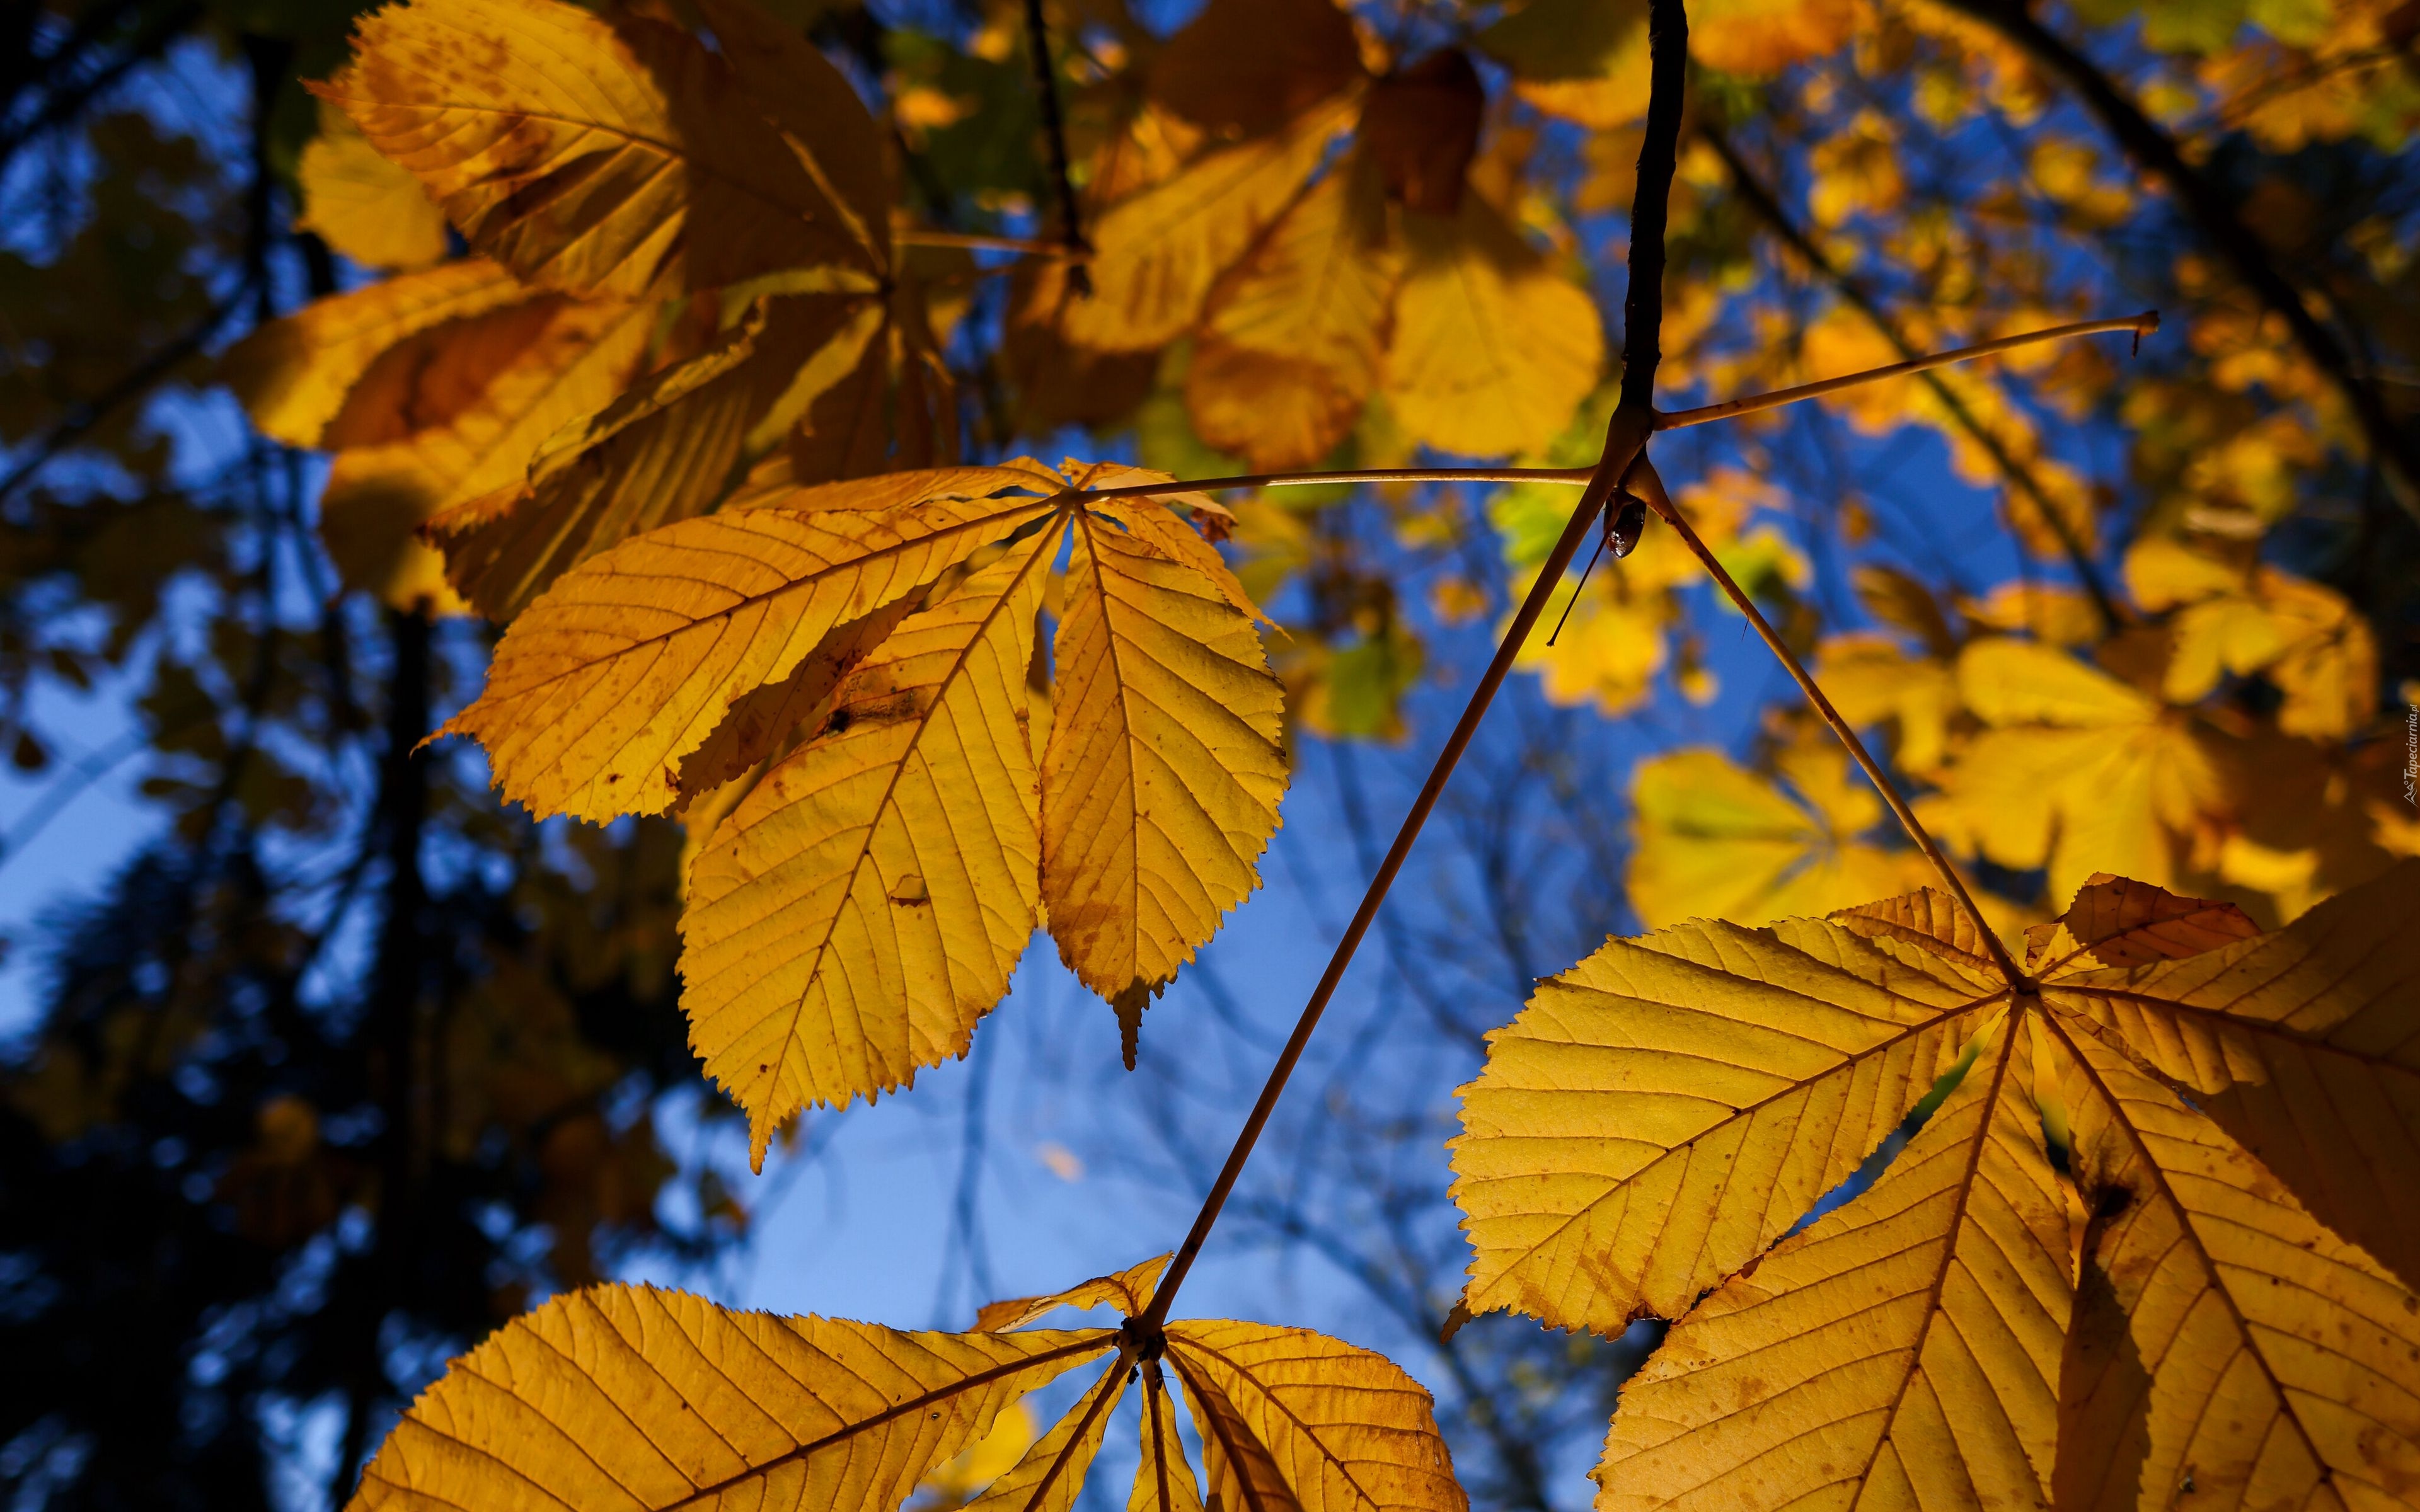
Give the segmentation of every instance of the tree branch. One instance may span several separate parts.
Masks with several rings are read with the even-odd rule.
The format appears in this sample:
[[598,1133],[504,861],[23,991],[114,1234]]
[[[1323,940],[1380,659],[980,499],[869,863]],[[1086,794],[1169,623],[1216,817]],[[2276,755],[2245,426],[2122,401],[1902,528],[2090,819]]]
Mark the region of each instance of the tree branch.
[[1640,459],[1653,427],[1652,385],[1659,354],[1665,202],[1674,172],[1686,69],[1686,24],[1683,0],[1652,0],[1650,26],[1652,86],[1634,204],[1622,398],[1608,424],[1606,447],[1570,518],[1528,591],[1404,821],[1302,1012],[1150,1305],[1133,1326],[1144,1336],[1156,1335],[1263,1132],[1316,1026],[1450,778],[1574,557],[1618,484]]
[[41,470],[125,405],[147,392],[176,367],[201,349],[241,303],[251,288],[248,279],[192,327],[147,358],[98,396],[76,406],[35,444],[27,457],[0,481],[0,501],[4,501]]
[[[149,60],[202,19],[203,6],[191,0],[174,7],[128,41],[125,49],[85,76],[60,79],[54,70],[62,65],[44,59],[41,67],[57,81],[39,110],[20,125],[0,134],[0,171],[4,171],[20,149],[47,132],[73,119],[96,98],[135,68]],[[70,58],[86,44],[72,35],[59,51]]]
[[1973,923],[2011,989],[2024,991],[2031,985],[1975,903],[1962,879],[1807,670],[1671,501],[1651,465],[1641,468],[1638,482],[1649,504],[1676,532],[1784,667],[1814,708],[1838,738]]
[[1929,370],[2050,341],[2128,330],[2139,336],[2159,328],[2158,312],[2145,312],[2136,316],[2100,318],[2020,333],[1958,348],[1917,356],[1898,363],[1659,416],[1657,430],[1676,429],[1765,410],[1880,381],[1924,373]]
[[[1050,54],[1043,0],[1026,0],[1025,10],[1029,44],[1061,224],[1062,242],[1069,257],[1088,258],[1092,249],[1082,234],[1079,207],[1072,184],[1070,162],[1055,69]],[[1089,297],[1091,290],[1089,272],[1084,261],[1073,261],[1066,275],[1069,288],[1078,297]]]
[[[1698,131],[1724,162],[1739,196],[1784,244],[1827,283],[1908,360],[1917,359],[1919,350],[1862,284],[1835,264],[1791,218],[1773,191],[1764,184],[1718,126],[1701,119]],[[2027,497],[2058,541],[2080,585],[2101,619],[2105,634],[2124,625],[2125,615],[2108,588],[2098,566],[2062,513],[2054,506],[2037,478],[1981,421],[1961,395],[1937,375],[1927,374],[1922,380],[1953,419],[1982,448],[2011,485]]]
[[2088,57],[2041,23],[2019,0],[1948,0],[1952,7],[1991,25],[2068,85],[2142,171],[2164,183],[2188,219],[2267,309],[2283,319],[2305,355],[2345,395],[2401,507],[2420,520],[2420,445],[2397,421],[2377,386],[2363,376],[2344,345],[2313,313],[2256,236],[2243,224],[2221,190],[2186,162],[2176,142]]

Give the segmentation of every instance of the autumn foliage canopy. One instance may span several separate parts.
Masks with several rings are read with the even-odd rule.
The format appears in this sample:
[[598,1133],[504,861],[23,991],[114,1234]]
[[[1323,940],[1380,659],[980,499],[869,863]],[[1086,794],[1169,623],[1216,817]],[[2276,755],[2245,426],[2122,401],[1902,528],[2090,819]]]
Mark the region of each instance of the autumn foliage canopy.
[[[404,0],[362,16],[298,170],[310,231],[376,278],[259,327],[223,363],[263,436],[330,455],[319,530],[346,581],[413,615],[477,615],[500,626],[481,692],[427,736],[475,741],[502,799],[540,819],[679,821],[678,1003],[703,1072],[746,1114],[754,1165],[799,1116],[893,1093],[969,1048],[1037,932],[1117,1017],[1132,1069],[1151,1006],[1252,892],[1304,737],[1399,737],[1419,664],[1389,585],[1343,564],[1284,488],[1373,480],[1407,543],[1439,530],[1410,484],[1490,484],[1481,565],[1434,585],[1441,620],[1499,619],[1502,646],[1184,1244],[1059,1293],[993,1304],[963,1334],[731,1311],[687,1293],[610,1283],[555,1295],[453,1363],[369,1460],[353,1504],[438,1509],[783,1507],[1066,1512],[1115,1422],[1139,1443],[1129,1512],[1463,1512],[1428,1392],[1387,1358],[1307,1329],[1171,1316],[1175,1294],[1403,856],[1508,671],[1535,674],[1545,699],[1621,716],[1663,688],[1703,704],[1717,681],[1689,599],[1710,579],[1807,697],[1765,719],[1748,760],[1707,745],[1662,751],[1633,775],[1626,884],[1643,934],[1607,940],[1490,1034],[1449,1149],[1470,1268],[1452,1326],[1499,1310],[1597,1335],[1671,1323],[1613,1412],[1595,1477],[1597,1507],[2382,1507],[2420,1503],[2420,839],[2381,729],[2381,633],[2352,595],[2263,557],[2300,472],[2365,455],[2380,497],[2419,498],[2366,370],[2253,298],[2191,329],[2214,369],[2130,392],[2153,525],[2118,546],[2110,502],[2044,439],[2099,406],[2156,316],[2063,307],[2048,273],[2017,315],[1974,316],[1952,277],[2009,255],[2006,207],[1909,221],[1889,255],[1932,273],[1937,301],[1902,321],[1862,292],[1842,229],[1906,196],[1892,116],[1864,109],[1817,148],[1811,224],[1769,227],[1839,298],[1788,342],[1705,343],[1721,292],[1685,260],[1716,184],[1783,213],[1723,129],[1727,99],[1841,47],[1937,49],[1918,108],[2016,107],[2061,67],[2024,7],[1916,4],[1862,40],[1860,4],[1528,0],[1422,52],[1328,0],[1215,0],[1164,39],[1068,8],[1077,53],[1044,67],[1031,150],[1060,159],[1020,237],[939,224],[901,165],[985,109],[900,66],[880,116],[798,20],[747,1]],[[1993,481],[2022,577],[1972,590],[1867,563],[1853,577],[1868,625],[1824,632],[1756,450],[1685,477],[1662,433],[1724,421],[1750,435],[1803,384],[1889,369],[1823,398],[1853,434],[1931,433],[1956,476]],[[2257,96],[2253,130],[2351,136],[2413,106],[2338,56],[2411,46],[2411,19],[2346,4],[2339,25],[2261,44],[2330,80]],[[1579,152],[1582,208],[1631,214],[1620,368],[1587,263],[1530,157],[1547,131]],[[1029,1394],[1081,1371],[1075,1405],[976,1483],[962,1471]],[[2142,187],[2053,156],[2031,164],[2068,215],[2112,224]],[[1125,424],[1185,437],[1135,463],[1029,456],[1051,437]],[[970,394],[954,350],[996,340],[1009,388]],[[2052,397],[2024,401],[1967,347],[1992,345]],[[2196,163],[2138,165],[2190,208]],[[1657,408],[1660,381],[1745,402]],[[2309,424],[2246,420],[2256,387]],[[2150,47],[2195,7],[2147,9]],[[1314,599],[1281,631],[1264,606]]]

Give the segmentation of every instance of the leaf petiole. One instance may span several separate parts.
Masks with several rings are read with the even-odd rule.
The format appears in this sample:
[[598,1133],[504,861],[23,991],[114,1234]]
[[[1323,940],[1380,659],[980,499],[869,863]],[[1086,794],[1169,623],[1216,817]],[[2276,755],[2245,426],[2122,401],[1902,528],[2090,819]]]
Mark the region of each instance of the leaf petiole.
[[1977,929],[2010,989],[2028,992],[2033,986],[1981,913],[1962,878],[1806,667],[1773,627],[1670,499],[1652,465],[1643,463],[1634,476],[1636,487],[1658,517],[1667,522],[1748,622],[1848,751]]
[[1060,243],[1001,236],[909,227],[893,229],[892,239],[898,245],[1012,253],[1033,257],[1052,259],[1079,259],[1090,255],[1089,252]]
[[1932,353],[1866,371],[1659,416],[1656,428],[1663,431],[1730,419],[1885,380],[2051,341],[2120,331],[2133,331],[2138,345],[2142,335],[2158,330],[2161,318],[2155,310],[2130,316],[2099,318],[2025,332],[1967,347]]

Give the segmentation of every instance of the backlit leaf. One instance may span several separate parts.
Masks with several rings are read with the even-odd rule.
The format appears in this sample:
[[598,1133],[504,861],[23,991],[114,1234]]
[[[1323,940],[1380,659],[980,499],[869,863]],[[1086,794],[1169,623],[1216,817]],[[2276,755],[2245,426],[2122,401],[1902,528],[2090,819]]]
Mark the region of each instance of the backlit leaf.
[[675,796],[679,762],[706,739],[743,695],[789,676],[830,631],[923,587],[972,552],[1043,514],[1046,473],[1027,491],[986,501],[939,500],[879,515],[753,509],[678,522],[619,546],[569,573],[514,623],[498,646],[482,696],[441,732],[476,735],[486,747],[501,790],[540,813],[566,812],[599,821],[626,812],[660,812]]
[[1751,926],[1783,917],[1817,914],[1921,883],[1929,869],[1913,850],[1886,850],[1861,838],[1885,816],[1883,806],[1837,749],[1796,746],[1782,752],[1779,764],[1795,794],[1709,749],[1683,750],[1640,763],[1632,779],[1633,843],[1626,879],[1633,908],[1647,925],[1660,926],[1694,917],[1721,918]]
[[[2420,898],[2420,862],[2406,861],[2373,883],[2321,903],[2283,932],[2246,940],[2249,924],[2222,905],[2185,900],[2115,879],[2098,879],[2080,893],[2068,928],[2087,904],[2146,917],[2131,928],[2077,944],[2058,1001],[2115,1036],[2149,1069],[2165,1077],[2288,1185],[2302,1205],[2412,1284],[2420,1286],[2420,1213],[2404,1196],[2420,1184],[2420,937],[2411,927],[2413,898]],[[2055,960],[2072,936],[2063,936],[2045,947]]]
[[1872,1188],[1787,1241],[1689,1312],[1622,1393],[1598,1471],[1600,1512],[1689,1503],[1775,1508],[1833,1496],[1843,1504],[2048,1508],[2058,1424],[2059,1363],[2070,1319],[2071,1196],[2048,1160],[2033,1088],[2040,1054],[2030,1022],[2003,1019],[1958,1087]]
[[1187,375],[1187,406],[1202,440],[1246,457],[1256,469],[1274,470],[1310,466],[1325,456],[1350,432],[1379,380],[1402,258],[1388,243],[1384,210],[1373,177],[1364,173],[1334,172],[1312,188],[1215,293]]
[[980,1309],[976,1327],[987,1331],[1020,1328],[1060,1307],[1085,1309],[1104,1305],[1116,1306],[1124,1316],[1138,1316],[1149,1305],[1158,1277],[1171,1257],[1161,1255],[1112,1274],[1096,1277],[1059,1292],[991,1303]]
[[[1215,931],[1222,916],[1256,886],[1254,863],[1276,827],[1286,766],[1280,745],[1282,695],[1249,618],[1199,571],[1166,554],[1143,530],[1121,531],[1087,513],[1077,517],[1064,613],[1056,644],[1054,719],[1042,767],[1042,887],[1054,938],[1078,980],[1119,1006],[1131,1064],[1135,1026],[1142,1007]],[[1140,498],[1105,503],[1105,512],[1125,519],[1165,514],[1165,505]]]
[[1280,1512],[1462,1512],[1468,1501],[1452,1477],[1448,1451],[1436,1430],[1429,1394],[1385,1358],[1306,1330],[1229,1321],[1190,1321],[1170,1325],[1168,1363],[1181,1381],[1204,1448],[1210,1500],[1218,1505]]
[[[1089,496],[1080,490],[1158,485],[1164,474],[1073,463],[1062,473],[1036,465],[940,470],[803,487],[761,480],[742,506],[641,534],[568,573],[515,622],[496,651],[488,689],[440,733],[478,735],[504,793],[538,810],[598,820],[690,803],[717,819],[686,867],[684,1005],[706,1068],[750,1113],[757,1160],[777,1125],[808,1103],[870,1099],[965,1049],[976,1020],[998,1001],[1045,904],[1063,958],[1121,1011],[1130,1054],[1139,1013],[1251,888],[1287,778],[1280,741],[1282,694],[1261,652],[1252,603],[1212,548],[1170,505],[1223,518],[1211,501],[1171,486],[1162,498]],[[1062,548],[1074,551],[1055,655],[1045,662],[1036,640],[1045,588]],[[1032,731],[1035,689],[1049,695],[1047,740]]]
[[424,268],[443,258],[448,249],[445,219],[410,173],[380,155],[342,113],[322,102],[319,133],[304,146],[296,172],[304,205],[295,225],[317,235],[334,251],[367,269]]
[[1314,106],[1279,134],[1210,150],[1171,177],[1109,207],[1092,231],[1100,253],[1091,265],[1094,297],[1070,302],[1062,313],[1067,337],[1083,345],[1109,351],[1156,347],[1187,330],[1199,316],[1210,289],[1296,197],[1335,136],[1352,124],[1346,104],[1331,100]]
[[718,286],[782,268],[833,262],[868,266],[871,256],[783,134],[734,87],[730,68],[683,29],[632,14],[612,21],[558,0],[518,0],[508,8],[465,0],[413,0],[368,14],[360,23],[353,64],[316,90],[340,105],[379,150],[414,174],[473,245],[529,281],[566,290],[638,296],[676,267],[688,288]]
[[1042,532],[974,575],[935,607],[908,619],[836,688],[814,738],[774,767],[728,818],[691,867],[681,967],[692,1043],[711,1074],[752,1117],[752,1161],[759,1165],[778,1122],[807,1103],[841,1103],[910,1082],[916,1070],[964,1053],[977,1019],[999,1000],[1036,922],[1040,835],[1023,701],[1035,614],[1056,535]]
[[355,1509],[612,1505],[646,1509],[785,1504],[889,1512],[927,1472],[983,1436],[1003,1409],[1068,1368],[1114,1347],[1111,1334],[908,1334],[864,1323],[728,1311],[684,1293],[617,1285],[566,1295],[510,1323],[461,1360],[412,1407],[365,1472]]
[[1958,681],[1964,703],[1988,724],[1944,779],[1943,825],[1996,863],[2018,868],[2048,867],[2053,896],[2070,894],[2096,871],[2117,872],[2159,885],[2172,880],[2207,818],[2224,812],[2228,799],[2211,737],[2193,717],[2058,650],[2028,642],[1986,638],[1970,643],[1958,659]]
[[806,296],[765,301],[711,347],[687,362],[658,371],[595,412],[557,432],[530,460],[524,480],[463,504],[430,521],[424,534],[445,553],[449,579],[479,612],[502,621],[517,613],[564,572],[636,533],[701,513],[723,497],[750,429],[775,401],[783,383],[846,322],[854,302],[844,296]]
[[[2115,878],[2095,879],[2060,920],[2032,933],[2023,991],[1998,985],[1971,921],[1941,893],[1920,893],[1754,933],[1704,925],[1619,942],[1552,983],[1492,1045],[1488,1070],[1467,1092],[1457,1188],[1477,1249],[1472,1310],[1505,1293],[1549,1322],[1611,1327],[1637,1266],[1635,1232],[1700,1261],[1714,1289],[1668,1288],[1680,1319],[1643,1371],[1624,1387],[1598,1473],[1601,1509],[1668,1504],[1777,1508],[1817,1498],[1926,1505],[2121,1507],[2209,1490],[2229,1504],[2392,1504],[2420,1465],[2420,1298],[2369,1253],[2325,1228],[2309,1200],[2408,1250],[2384,1194],[2420,1180],[2401,1047],[2414,1041],[2413,873],[2408,866],[2264,936],[2235,910]],[[1775,1166],[1827,1161],[1843,1138],[1838,1113],[1791,1119],[1770,1143],[1717,1146],[1706,1128],[1772,1103],[1735,1079],[1744,1039],[1704,1008],[1696,1032],[1669,1039],[1637,981],[1686,939],[1723,969],[1686,1000],[1767,1013],[1778,1044],[1811,1047],[1837,1037],[1838,1013],[1772,969],[1786,944],[1845,965],[1859,940],[1893,985],[1966,982],[1927,1120],[1878,1177],[1778,1242],[1726,1243],[1725,1214],[1776,1194]],[[1718,1161],[1723,1179],[1653,1203],[1637,1231],[1606,1225],[1547,1268],[1544,1246],[1502,1265],[1495,1239],[1521,1211],[1541,1238],[1575,1191],[1601,1190],[1614,1138],[1644,1140],[1645,1161]],[[1690,1088],[1713,1116],[1663,1121],[1657,1088]],[[2324,1148],[2374,1173],[2345,1184],[2304,1154]],[[1817,1053],[1789,1088],[1802,1096],[1838,1075]],[[2332,1109],[2324,1127],[2278,1118],[2287,1107]],[[1498,1141],[1512,1147],[1478,1180],[1471,1162]],[[1850,1119],[1879,1149],[1885,1121]]]
[[357,384],[376,362],[409,337],[507,306],[525,305],[546,297],[527,288],[505,269],[486,259],[471,258],[396,277],[316,302],[300,313],[263,327],[232,350],[225,361],[226,377],[262,433],[295,446],[316,447]]
[[[1385,1358],[1308,1331],[1195,1319],[1168,1326],[1163,1355],[1136,1368],[1134,1347],[1116,1330],[909,1334],[865,1323],[729,1311],[685,1293],[613,1284],[561,1296],[498,1330],[415,1401],[365,1472],[352,1509],[612,1505],[630,1512],[773,1505],[891,1512],[922,1482],[924,1504],[1062,1512],[1075,1503],[1125,1385],[1142,1379],[1142,1456],[1132,1512],[1198,1512],[1202,1501],[1172,1415],[1171,1378],[1185,1390],[1228,1505],[1271,1512],[1465,1512],[1426,1392]],[[1028,1394],[1105,1355],[1109,1361],[1041,1439],[1016,1432]],[[1249,1461],[1255,1478],[1243,1487],[1215,1468]],[[1002,1444],[1024,1451],[1000,1469],[980,1463]]]
[[1760,931],[1699,920],[1607,946],[1540,989],[1513,1023],[1490,1034],[1487,1069],[1463,1091],[1463,1133],[1451,1143],[1456,1196],[1475,1254],[1464,1303],[1472,1314],[1514,1308],[1556,1326],[1618,1334],[1637,1315],[1678,1316],[1703,1291],[1761,1252],[1869,1155],[1953,1064],[2000,991],[1982,964],[1886,952],[1840,923],[1790,918]]
[[1482,195],[1468,194],[1452,220],[1406,215],[1409,264],[1397,300],[1395,334],[1384,383],[1393,411],[1407,434],[1442,451],[1496,456],[1543,447],[1559,434],[1597,380],[1605,348],[1594,301],[1521,238]]

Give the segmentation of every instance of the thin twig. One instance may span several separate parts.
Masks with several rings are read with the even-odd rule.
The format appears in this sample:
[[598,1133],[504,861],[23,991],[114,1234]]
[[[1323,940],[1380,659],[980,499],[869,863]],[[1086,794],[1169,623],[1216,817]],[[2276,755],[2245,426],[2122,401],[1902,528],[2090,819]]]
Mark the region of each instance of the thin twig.
[[2036,331],[1936,353],[1870,370],[1659,416],[1658,431],[1682,428],[1765,410],[1865,385],[2055,340],[2128,330],[2139,337],[2159,329],[2160,317],[2155,310],[2129,316],[2101,318]]
[[[1050,54],[1043,0],[1026,0],[1025,9],[1029,44],[1061,224],[1062,240],[1067,255],[1078,259],[1089,257],[1092,250],[1082,233],[1079,207],[1072,183],[1070,162],[1055,69]],[[1068,269],[1067,286],[1078,297],[1089,297],[1092,290],[1086,263],[1078,260]]]
[[0,135],[0,169],[6,169],[21,149],[47,132],[79,117],[87,106],[135,69],[146,64],[202,19],[205,7],[190,0],[170,9],[128,41],[123,51],[83,78],[66,78],[49,59],[40,65],[57,85],[57,89],[29,119]]
[[1278,472],[1114,486],[1084,491],[1087,498],[1162,497],[1179,493],[1372,483],[1478,482],[1584,486],[1596,473],[1594,466],[1564,469],[1495,468],[1375,469],[1326,471]]
[[1608,424],[1606,445],[1563,531],[1539,571],[1413,803],[1270,1072],[1192,1225],[1133,1333],[1156,1336],[1184,1282],[1233,1190],[1311,1035],[1453,771],[1602,508],[1641,455],[1653,426],[1652,384],[1658,351],[1666,195],[1673,175],[1685,77],[1686,27],[1682,0],[1652,0],[1650,25],[1652,85],[1634,206],[1623,395]]
[[1002,252],[1055,260],[1083,257],[1087,251],[1058,242],[972,233],[959,233],[927,228],[914,227],[895,229],[892,240],[899,245]]
[[1143,1319],[1153,1329],[1164,1321],[1178,1288],[1206,1239],[1314,1029],[1462,754],[1466,750],[1531,629],[1540,618],[1611,488],[1588,487],[1512,621],[1413,803],[1269,1074],[1190,1230],[1180,1246]]
[[[1778,199],[1717,126],[1700,119],[1696,130],[1727,166],[1736,193],[1780,240],[1890,342],[1904,359],[1914,360],[1922,353],[1859,281],[1836,264],[1789,215]],[[1980,446],[2006,478],[2029,500],[2058,542],[2078,581],[2108,633],[2115,633],[2127,619],[2072,524],[2054,503],[2032,469],[2023,464],[1960,393],[1935,372],[1920,378],[1949,416]]]
[[[2159,317],[2155,311],[2133,316],[2098,319],[2026,332],[1792,388],[1654,417],[1652,430],[1661,431],[1719,421],[2044,342],[2118,331],[2144,332],[2157,329]],[[1292,486],[1434,482],[1469,482],[1582,486],[1594,479],[1599,466],[1568,468],[1415,468],[1276,472],[1123,486],[1085,491],[1087,496],[1107,499]]]
[[1984,940],[1994,962],[2012,988],[2024,989],[2030,983],[1978,907],[1962,879],[1807,670],[1672,502],[1651,466],[1641,468],[1637,490],[1675,532],[1783,666],[1891,810],[1907,835],[1929,861]]
[[0,501],[6,500],[47,465],[114,414],[120,407],[146,393],[179,364],[200,350],[244,301],[253,286],[249,278],[193,327],[145,360],[101,394],[76,405],[37,442],[25,459],[0,481]]

